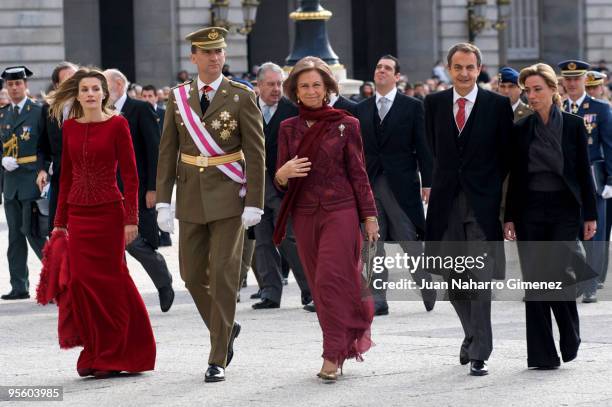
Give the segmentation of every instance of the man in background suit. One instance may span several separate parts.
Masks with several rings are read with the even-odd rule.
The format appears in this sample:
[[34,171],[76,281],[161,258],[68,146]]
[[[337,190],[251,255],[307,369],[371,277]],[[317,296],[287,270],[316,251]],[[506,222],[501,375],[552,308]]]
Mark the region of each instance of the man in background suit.
[[[154,85],[145,85],[142,89],[141,97],[143,101],[150,103],[154,110],[157,116],[157,120],[160,130],[160,132],[163,131],[164,119],[166,109],[158,105],[157,90]],[[171,246],[172,244],[171,238],[169,233],[160,230],[159,246],[164,247]]]
[[[484,268],[467,270],[443,270],[448,282],[488,281],[505,277],[505,261],[500,211],[502,184],[507,171],[507,159],[508,143],[513,124],[513,112],[507,98],[478,87],[476,81],[481,70],[482,59],[480,50],[472,44],[460,43],[450,49],[447,57],[448,67],[453,80],[453,88],[430,95],[425,99],[426,134],[434,159],[434,174],[426,222],[427,255],[434,255],[442,247],[447,246],[456,255],[487,255]],[[492,351],[491,306],[491,290],[478,290],[475,296],[473,292],[454,289],[449,289],[449,298],[460,319],[465,335],[460,351],[460,364],[470,363],[470,375],[479,376],[488,374],[487,361]],[[450,243],[436,244],[441,241]]]
[[353,113],[353,110],[357,104],[357,103],[343,96],[332,93],[330,96],[329,106],[333,107],[333,108],[345,110],[349,112],[349,113]]
[[[49,115],[49,107],[48,103],[44,103],[42,107],[42,115],[45,125],[38,142],[37,153],[38,176],[36,181],[40,191],[50,182],[49,198],[49,227],[48,234],[50,235],[54,227],[53,225],[59,193],[59,186],[61,167],[62,139],[62,131],[59,123]],[[59,85],[72,76],[77,71],[78,66],[69,62],[62,62],[55,67],[51,76],[53,89],[57,89]],[[66,117],[71,107],[66,105],[64,112]]]
[[[384,241],[399,242],[405,252],[409,252],[409,246],[404,243],[423,239],[425,227],[424,209],[422,200],[427,201],[429,194],[431,180],[432,158],[426,143],[422,102],[398,92],[397,83],[400,78],[400,67],[398,59],[391,55],[385,55],[379,59],[375,69],[374,78],[376,89],[376,95],[360,102],[352,111],[360,121],[368,176],[377,205],[380,239],[377,256],[384,256]],[[373,289],[376,315],[388,315],[388,307],[385,289]],[[435,301],[435,290],[422,290],[423,300],[427,311],[432,311]],[[424,279],[431,282],[431,275],[419,270],[414,276],[420,286]],[[389,280],[386,267],[380,277],[385,281]]]
[[260,223],[255,226],[255,244],[256,268],[261,286],[261,301],[252,305],[253,309],[279,308],[283,285],[281,255],[288,261],[301,291],[302,304],[307,306],[312,300],[308,286],[298,254],[294,235],[289,224],[286,237],[277,250],[272,238],[283,195],[275,187],[273,181],[276,170],[278,130],[282,121],[298,114],[298,108],[282,95],[283,70],[278,65],[269,62],[261,65],[257,75],[257,83],[260,90],[260,95],[257,101],[263,117],[266,153],[265,194],[264,213]]
[[134,147],[139,180],[139,235],[127,248],[128,253],[138,260],[149,275],[158,291],[161,310],[166,313],[170,308],[174,299],[174,292],[172,286],[172,277],[169,271],[164,258],[157,250],[159,243],[159,231],[156,221],[155,205],[156,201],[156,176],[160,137],[160,131],[157,121],[157,117],[152,107],[149,103],[129,98],[126,93],[128,84],[127,78],[119,71],[115,69],[109,69],[103,72],[108,82],[111,102],[115,105],[115,109],[120,112],[128,121]]

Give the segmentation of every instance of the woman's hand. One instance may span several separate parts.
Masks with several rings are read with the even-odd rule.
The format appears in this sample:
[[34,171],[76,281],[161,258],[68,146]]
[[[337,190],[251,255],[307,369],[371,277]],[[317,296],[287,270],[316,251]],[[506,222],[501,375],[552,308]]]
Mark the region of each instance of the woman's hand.
[[377,241],[380,237],[379,232],[379,226],[376,218],[369,218],[364,221],[364,226],[366,237],[369,242]]
[[277,180],[281,185],[285,185],[289,179],[297,177],[306,177],[311,168],[311,163],[307,157],[300,158],[296,155],[277,170],[276,175]]
[[596,221],[587,221],[585,222],[584,223],[584,240],[589,240],[593,238],[596,233],[597,229],[597,225]]
[[516,237],[515,226],[513,222],[506,222],[504,225],[504,238],[507,240],[511,241],[515,241]]
[[125,242],[126,246],[133,242],[136,237],[137,237],[138,233],[138,226],[136,225],[125,225]]

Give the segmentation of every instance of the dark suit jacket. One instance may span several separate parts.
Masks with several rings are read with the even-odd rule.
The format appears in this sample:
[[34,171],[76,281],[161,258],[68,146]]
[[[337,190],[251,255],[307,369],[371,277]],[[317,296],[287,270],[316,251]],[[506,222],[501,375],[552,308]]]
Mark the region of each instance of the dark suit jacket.
[[441,92],[429,95],[425,100],[426,135],[434,158],[434,165],[432,187],[426,222],[426,239],[430,241],[441,241],[447,228],[448,218],[455,197],[460,189],[464,191],[478,223],[489,241],[497,241],[504,240],[499,216],[503,181],[508,171],[508,145],[513,123],[513,113],[507,98],[483,89],[479,89],[475,103],[460,137],[457,128],[453,112],[453,88]]
[[55,183],[59,182],[61,166],[62,138],[62,132],[57,122],[54,118],[49,117],[49,106],[46,102],[42,107],[42,115],[44,122],[43,130],[39,138],[37,148],[37,157],[38,171],[43,170],[48,171],[50,162],[53,162],[53,173],[50,180]]
[[[267,125],[262,118],[265,138],[265,156],[266,170],[271,179],[274,179],[278,152],[278,135],[280,124],[285,119],[299,115],[298,114],[298,108],[288,99],[284,97],[281,97],[277,109]],[[256,104],[259,106],[259,97]]]
[[421,102],[398,92],[390,109],[381,125],[381,135],[377,137],[375,123],[377,113],[376,98],[371,97],[361,102],[354,108],[353,112],[360,122],[364,145],[367,172],[372,185],[380,174],[384,173],[396,199],[417,229],[422,238],[425,228],[425,220],[423,206],[421,198],[421,183],[418,172],[420,171],[424,188],[431,186],[432,164],[431,154],[426,144],[423,107]]
[[135,153],[139,182],[139,233],[156,249],[159,243],[159,238],[154,209],[146,209],[145,192],[156,190],[156,178],[160,138],[160,129],[157,120],[157,115],[152,106],[147,102],[132,99],[128,97],[123,105],[121,113],[128,121]]
[[163,131],[164,119],[166,111],[166,109],[159,107],[157,107],[155,111],[158,117],[158,123],[160,130],[160,132]]
[[[583,119],[568,113],[563,112],[563,125],[562,146],[564,162],[563,169],[563,180],[582,209],[582,214],[585,221],[596,220],[597,216],[594,184],[590,169],[587,139]],[[506,206],[505,221],[520,221],[530,196],[528,185],[529,176],[528,171],[528,157],[530,144],[534,137],[534,129],[537,122],[536,113],[525,118],[516,123],[513,130],[511,141],[512,162],[510,176],[508,195],[506,199]]]
[[341,95],[340,94],[338,98],[332,107],[336,109],[340,109],[348,111],[349,113],[353,113],[353,110],[357,104],[356,102],[352,101]]

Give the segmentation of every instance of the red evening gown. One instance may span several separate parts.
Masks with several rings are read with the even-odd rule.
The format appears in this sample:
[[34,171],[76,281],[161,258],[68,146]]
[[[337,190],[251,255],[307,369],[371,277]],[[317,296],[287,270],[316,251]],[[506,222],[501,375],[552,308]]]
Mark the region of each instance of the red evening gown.
[[[154,370],[156,351],[155,340],[145,305],[129,273],[124,254],[125,248],[124,225],[138,225],[138,178],[133,147],[127,121],[121,116],[114,116],[103,122],[82,124],[73,119],[66,121],[63,126],[63,142],[59,201],[54,226],[68,228],[68,251],[70,278],[68,289],[73,309],[76,336],[68,342],[68,346],[84,346],[76,365],[78,369],[137,372]],[[119,166],[125,192],[122,196],[117,184],[117,170]]]

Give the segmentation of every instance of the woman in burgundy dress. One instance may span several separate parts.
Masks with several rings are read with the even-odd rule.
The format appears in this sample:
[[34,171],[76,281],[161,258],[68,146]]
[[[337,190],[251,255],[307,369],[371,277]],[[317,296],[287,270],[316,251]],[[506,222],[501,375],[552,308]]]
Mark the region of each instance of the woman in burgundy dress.
[[361,247],[363,238],[360,229],[360,221],[364,223],[364,229],[369,241],[378,240],[377,212],[365,168],[359,121],[346,112],[328,107],[330,93],[338,93],[338,86],[328,65],[319,58],[305,57],[296,64],[284,84],[285,95],[299,105],[299,116],[281,122],[278,141],[278,166],[275,179],[276,187],[287,191],[282,203],[274,237],[275,243],[279,244],[285,233],[287,218],[291,216],[296,237],[298,250],[312,294],[323,335],[323,365],[318,376],[324,380],[336,380],[337,370],[347,358],[361,359],[361,355],[371,347],[370,328],[373,318],[373,302],[370,296],[365,296],[361,275]]
[[[74,329],[67,338],[60,321],[60,342],[63,347],[84,346],[76,365],[79,376],[109,377],[121,371],[140,372],[154,369],[156,346],[147,311],[127,268],[124,254],[125,246],[135,238],[138,232],[137,206],[138,178],[132,142],[127,121],[121,116],[113,115],[108,108],[109,94],[106,80],[100,70],[81,68],[74,76],[63,83],[51,98],[51,114],[61,123],[63,106],[73,101],[68,120],[63,123],[62,169],[57,213],[53,233],[68,233],[69,282],[68,290]],[[117,171],[119,167],[124,189],[122,196],[117,184]]]

